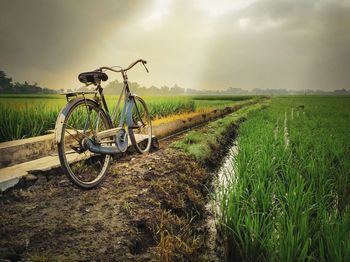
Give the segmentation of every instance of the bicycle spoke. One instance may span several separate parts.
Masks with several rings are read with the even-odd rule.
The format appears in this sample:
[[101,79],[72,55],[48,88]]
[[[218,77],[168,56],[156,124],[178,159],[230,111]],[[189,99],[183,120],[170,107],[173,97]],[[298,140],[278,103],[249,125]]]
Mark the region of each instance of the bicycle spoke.
[[93,129],[91,125],[91,121],[90,119],[91,111],[92,109],[89,107],[87,107],[86,102],[85,102],[87,114],[87,119],[84,126],[84,133],[87,129],[87,124],[88,126],[89,124],[90,130],[94,130]]
[[[87,150],[82,148],[81,141],[84,138],[90,138],[94,132],[95,126],[97,130],[102,131],[112,128],[110,124],[108,116],[91,100],[83,100],[78,102],[68,113],[63,128],[61,138],[61,142],[59,146],[59,154],[61,163],[70,179],[78,185],[84,187],[91,187],[100,181],[106,173],[110,158],[108,155],[100,154],[94,154]],[[112,138],[108,138],[108,143],[104,142],[105,145],[110,145]],[[66,135],[67,139],[63,139]]]
[[66,151],[65,154],[69,155],[70,154],[76,154],[77,153],[74,149],[70,151]]
[[[76,132],[77,132],[78,135],[80,135],[80,137],[84,137],[88,138],[88,135],[85,134],[78,131],[79,130],[75,128],[68,124],[67,125],[67,126],[74,130]],[[67,131],[67,130],[66,128],[66,132],[72,136],[73,138],[74,136],[72,134]],[[81,142],[79,140],[76,141]]]
[[99,129],[100,116],[100,112],[99,110],[96,122],[96,125],[95,132],[98,133]]

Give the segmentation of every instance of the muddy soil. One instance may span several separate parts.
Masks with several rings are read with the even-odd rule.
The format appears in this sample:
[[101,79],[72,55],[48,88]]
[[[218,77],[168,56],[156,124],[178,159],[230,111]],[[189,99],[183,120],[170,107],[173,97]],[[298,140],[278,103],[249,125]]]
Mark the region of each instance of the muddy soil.
[[206,221],[209,214],[205,207],[212,178],[208,171],[180,152],[168,147],[168,142],[160,144],[160,149],[145,155],[130,154],[114,161],[105,180],[98,187],[91,190],[82,190],[72,185],[60,170],[38,175],[38,179],[29,187],[16,188],[4,193],[0,197],[0,259],[6,259],[10,261],[174,261],[213,261],[221,259],[207,242],[208,228]]

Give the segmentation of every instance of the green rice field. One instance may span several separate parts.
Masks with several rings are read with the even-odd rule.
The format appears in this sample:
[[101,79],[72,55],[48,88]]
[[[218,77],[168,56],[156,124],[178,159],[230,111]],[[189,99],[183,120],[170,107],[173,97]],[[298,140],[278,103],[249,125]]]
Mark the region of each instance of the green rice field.
[[[350,261],[350,97],[342,96],[296,96],[294,97],[274,97],[238,111],[221,119],[214,121],[201,130],[192,130],[183,139],[173,142],[172,147],[185,151],[204,166],[215,150],[213,145],[226,146],[216,139],[227,137],[227,128],[233,123],[239,123],[236,150],[231,156],[233,170],[225,171],[225,179],[218,189],[214,202],[220,233],[223,238],[226,261]],[[66,102],[64,97],[55,95],[35,96],[23,96],[5,95],[0,97],[0,142],[43,134],[49,129],[53,129],[57,115]],[[204,97],[184,96],[168,97],[164,96],[154,97],[145,97],[153,119],[186,113],[230,106],[253,97],[217,96]],[[107,96],[110,109],[119,97]]]
[[238,151],[232,158],[234,170],[225,174],[229,182],[220,188],[220,202],[219,223],[226,240],[227,260],[262,261],[350,261],[350,97],[283,97],[273,98],[268,108],[251,113],[246,121],[239,126]]
[[[0,95],[0,142],[30,137],[44,134],[47,130],[54,129],[56,119],[61,109],[67,103],[65,96],[59,95]],[[241,101],[252,98],[247,96],[243,97],[237,96],[208,97],[204,96],[195,97],[195,96],[149,96],[144,98],[148,106],[152,119],[160,118],[168,116],[190,112],[194,112],[198,110],[212,108],[220,108],[232,105]],[[106,99],[111,112],[118,100],[118,96],[107,96]]]

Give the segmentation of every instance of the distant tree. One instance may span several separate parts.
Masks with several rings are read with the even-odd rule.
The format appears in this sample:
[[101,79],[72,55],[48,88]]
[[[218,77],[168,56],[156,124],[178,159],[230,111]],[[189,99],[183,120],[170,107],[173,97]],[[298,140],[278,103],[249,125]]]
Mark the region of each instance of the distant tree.
[[11,91],[12,87],[13,87],[12,82],[12,78],[7,77],[5,72],[1,70],[0,71],[0,93],[5,93]]
[[338,89],[334,91],[334,93],[339,94],[346,94],[349,92],[347,90],[343,88],[344,89]]
[[129,82],[129,87],[131,91],[132,89],[132,92],[137,93],[139,92],[136,92],[140,89],[140,85],[138,83],[134,82]]
[[160,95],[160,89],[154,86],[152,86],[148,89],[150,93],[150,94],[155,95]]
[[54,94],[59,93],[55,90],[54,90],[44,87],[42,91],[44,94]]
[[56,91],[51,89],[45,88],[40,87],[36,81],[34,84],[30,84],[30,83],[26,81],[23,83],[15,82],[13,85],[12,80],[12,78],[7,77],[5,72],[1,70],[0,71],[0,93],[14,93],[12,94],[19,93],[38,93],[53,94],[58,92]]
[[104,90],[105,94],[114,95],[119,95],[123,87],[123,83],[118,81],[119,80],[115,80],[107,84],[104,88]]
[[165,95],[169,93],[170,89],[170,88],[165,85],[166,86],[162,86],[160,90],[160,94]]
[[42,88],[37,85],[37,83],[31,84],[26,81],[23,84],[21,83],[16,82],[14,85],[14,93],[42,93]]
[[245,92],[248,92],[246,91],[241,88],[237,88],[229,87],[231,88],[226,89],[225,93],[232,95],[233,93],[233,95],[237,94],[241,94]]
[[171,94],[178,95],[184,94],[184,89],[180,87],[176,84],[170,89]]

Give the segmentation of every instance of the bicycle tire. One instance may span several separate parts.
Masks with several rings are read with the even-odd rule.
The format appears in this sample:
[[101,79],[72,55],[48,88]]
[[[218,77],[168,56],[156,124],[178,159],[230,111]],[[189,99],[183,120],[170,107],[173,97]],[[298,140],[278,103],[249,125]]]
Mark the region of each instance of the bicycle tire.
[[[62,126],[60,139],[58,143],[58,154],[62,169],[72,183],[82,188],[93,188],[101,182],[105,176],[111,159],[111,155],[106,155],[94,154],[89,151],[84,149],[81,142],[79,143],[84,137],[91,137],[93,133],[107,129],[112,128],[113,126],[109,117],[100,107],[95,101],[88,99],[78,99],[68,104],[64,113],[64,121]],[[84,124],[84,131],[78,128],[84,122],[79,118],[84,118],[84,110],[86,110],[87,118],[93,118],[92,111],[102,120],[101,130],[99,127],[99,122],[96,122],[96,129],[91,128],[91,119],[88,120],[90,127],[90,131],[85,130],[86,122]],[[92,179],[83,180],[83,178],[94,173],[98,174]],[[72,126],[71,120],[77,125],[76,127]],[[69,153],[66,149],[70,149]],[[90,113],[87,112],[90,108]],[[75,146],[72,145],[74,142]],[[80,168],[80,173],[78,173]]]
[[[140,97],[136,95],[133,95],[131,100],[132,104],[131,108],[131,112],[128,112],[128,131],[130,139],[133,145],[137,152],[141,153],[145,153],[149,151],[151,147],[152,139],[152,131],[151,118],[146,104],[144,100]],[[145,137],[141,141],[137,136],[141,136]]]

